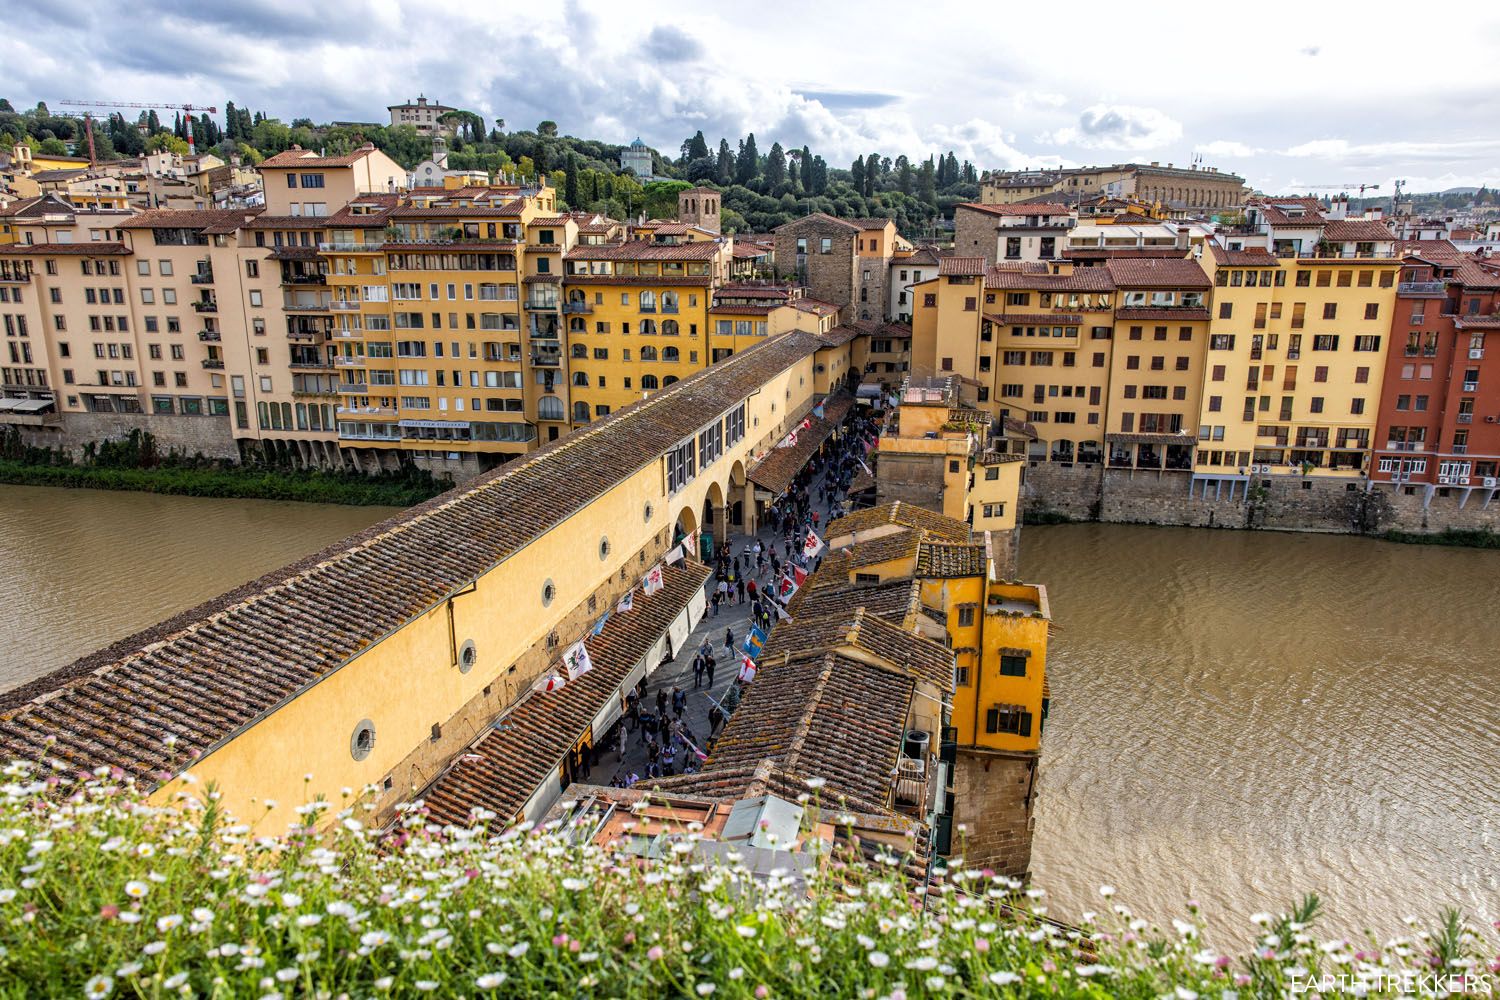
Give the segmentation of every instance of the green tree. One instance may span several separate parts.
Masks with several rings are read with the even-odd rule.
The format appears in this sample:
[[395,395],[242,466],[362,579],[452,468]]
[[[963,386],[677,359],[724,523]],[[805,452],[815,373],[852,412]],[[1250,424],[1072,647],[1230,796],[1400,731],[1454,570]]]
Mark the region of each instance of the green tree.
[[558,126],[556,122],[551,120],[544,120],[538,124],[536,131],[539,136],[556,137],[558,134]]
[[13,107],[8,99],[0,98],[0,113],[15,113]]
[[185,156],[189,151],[187,141],[169,132],[158,132],[147,140],[146,147],[150,152],[163,151]]
[[710,153],[702,130],[698,130],[692,137],[683,143],[681,163],[686,164],[692,161],[708,157]]
[[785,153],[779,142],[774,142],[766,160],[765,177],[768,188],[774,189],[784,183],[787,178],[787,169]]
[[578,157],[574,154],[570,153],[568,157],[564,185],[564,200],[570,210],[575,209],[580,205],[579,193]]
[[922,202],[936,208],[936,171],[933,159],[929,157],[921,166],[918,178],[918,196]]
[[909,196],[913,193],[914,183],[914,173],[908,158],[903,154],[896,157],[895,172],[897,176],[897,187],[902,195]]
[[51,156],[64,156],[68,155],[68,147],[63,141],[55,137],[50,137],[42,140],[36,152]]
[[726,139],[721,139],[716,161],[715,179],[719,184],[726,185],[733,182],[735,170],[735,160]]
[[866,176],[865,158],[861,156],[856,158],[851,166],[850,171],[853,186],[856,192],[862,193],[865,184]]
[[735,169],[735,182],[743,185],[747,184],[760,174],[759,155],[756,146],[756,141],[752,131],[741,146]]

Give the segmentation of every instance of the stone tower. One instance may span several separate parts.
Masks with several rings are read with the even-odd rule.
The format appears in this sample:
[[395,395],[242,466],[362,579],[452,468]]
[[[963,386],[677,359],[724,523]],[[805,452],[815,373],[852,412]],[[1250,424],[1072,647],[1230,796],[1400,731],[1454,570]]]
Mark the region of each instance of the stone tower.
[[716,233],[721,232],[720,205],[721,193],[711,188],[699,186],[680,192],[678,199],[678,221],[693,226]]

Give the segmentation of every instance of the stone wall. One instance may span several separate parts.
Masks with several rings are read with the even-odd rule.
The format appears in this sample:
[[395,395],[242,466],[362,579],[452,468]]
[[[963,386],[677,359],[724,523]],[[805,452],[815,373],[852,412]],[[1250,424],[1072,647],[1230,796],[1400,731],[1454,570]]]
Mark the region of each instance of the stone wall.
[[177,414],[121,413],[70,413],[61,414],[55,423],[19,428],[24,442],[31,446],[57,449],[70,453],[75,460],[81,459],[85,444],[125,438],[133,429],[152,434],[160,452],[176,451],[190,456],[201,455],[207,458],[238,460],[239,453],[228,416],[190,416]]
[[903,454],[882,450],[876,469],[877,505],[900,501],[939,511],[943,510],[944,482],[945,478],[943,466],[948,456],[944,454]]
[[968,868],[988,868],[1013,878],[1025,879],[1029,874],[1033,829],[1033,808],[1037,759],[1034,755],[971,752],[959,749],[953,771],[954,808],[952,838],[952,856],[962,855]]
[[955,211],[954,224],[954,252],[961,256],[982,256],[990,266],[994,264],[997,250],[997,229],[995,216],[985,212],[958,206]]
[[1054,516],[1075,520],[1222,528],[1256,528],[1310,532],[1379,534],[1392,529],[1415,533],[1437,533],[1449,528],[1500,530],[1500,491],[1486,504],[1492,490],[1453,488],[1434,491],[1429,498],[1425,487],[1415,487],[1410,494],[1381,485],[1367,491],[1364,482],[1290,475],[1254,477],[1247,496],[1245,483],[1237,483],[1231,499],[1229,482],[1209,483],[1206,495],[1201,480],[1190,493],[1191,474],[1184,472],[1146,472],[1105,468],[1101,466],[1037,463],[1027,468],[1022,502],[1028,520],[1045,522]]
[[[856,269],[856,230],[834,221],[807,218],[789,223],[779,228],[775,235],[775,256],[778,272],[806,286],[811,297],[840,307],[840,323],[848,324],[858,317],[853,305],[858,277]],[[805,239],[807,250],[800,269],[796,243],[799,238]],[[830,253],[820,252],[823,237],[831,240]],[[870,305],[877,316],[882,308],[881,300],[876,299]]]

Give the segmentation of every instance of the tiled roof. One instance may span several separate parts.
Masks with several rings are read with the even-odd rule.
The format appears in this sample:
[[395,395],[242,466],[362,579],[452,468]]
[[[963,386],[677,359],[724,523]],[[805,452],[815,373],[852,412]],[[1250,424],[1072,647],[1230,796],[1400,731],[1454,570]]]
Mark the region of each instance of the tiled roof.
[[130,229],[143,228],[154,229],[167,228],[200,229],[232,224],[237,227],[244,224],[246,216],[254,213],[245,209],[194,210],[178,209],[149,209],[120,223],[120,227]]
[[922,578],[984,577],[988,574],[989,556],[984,543],[954,543],[934,541],[924,541],[919,548],[915,575]]
[[79,210],[56,193],[48,193],[20,200],[13,204],[0,209],[0,217],[25,218],[38,218],[51,214],[65,214],[71,217]]
[[851,807],[880,812],[890,809],[891,776],[896,766],[915,685],[911,678],[837,653],[823,653],[768,665],[760,671],[729,720],[699,774],[662,783],[662,787],[724,796],[745,788],[755,779],[757,770],[769,767],[785,772],[795,780],[822,778],[826,783],[819,796],[827,803],[845,799]]
[[[845,558],[848,570],[853,570],[890,561],[915,558],[918,548],[926,535],[924,531],[908,529],[879,536],[861,541],[840,551]],[[828,568],[826,559],[823,568]]]
[[523,284],[560,284],[562,280],[562,276],[557,274],[548,273],[546,274],[539,274],[527,275],[523,280]]
[[1029,325],[1048,324],[1079,325],[1083,323],[1083,317],[1077,314],[1008,313],[1001,314],[986,313],[984,317],[1002,325]]
[[576,274],[569,273],[563,276],[565,283],[571,285],[594,285],[617,286],[647,285],[677,287],[709,287],[712,283],[712,277],[708,275],[674,275],[670,276],[654,275],[610,275]]
[[1263,248],[1254,248],[1239,250],[1216,249],[1214,253],[1215,259],[1222,265],[1243,267],[1250,266],[1272,267],[1279,265],[1279,258]]
[[1038,268],[1020,270],[1008,267],[990,267],[984,276],[986,289],[1007,290],[1080,291],[1112,291],[1115,287],[1108,273],[1102,268],[1080,268],[1067,275],[1049,274],[1043,264]]
[[711,574],[709,568],[695,562],[681,568],[666,566],[663,570],[664,588],[651,596],[637,594],[632,612],[612,614],[600,635],[584,637],[593,669],[554,692],[530,692],[498,721],[506,728],[495,728],[461,754],[420,794],[435,822],[465,826],[473,820],[473,809],[487,809],[507,821],[513,820],[550,773],[577,744],[599,713],[618,695],[619,688],[638,662],[645,657]]
[[349,166],[376,152],[376,148],[370,142],[342,156],[326,157],[294,146],[290,149],[267,158],[258,165],[258,169],[308,167],[321,168]]
[[915,578],[895,579],[877,584],[856,583],[850,584],[840,579],[838,586],[819,588],[805,587],[798,590],[787,604],[787,610],[795,619],[803,617],[814,619],[836,614],[850,614],[859,609],[905,627],[912,615],[920,612],[920,583]]
[[785,284],[770,284],[739,282],[723,283],[715,292],[715,303],[721,298],[752,299],[768,299],[778,301],[784,301],[790,298],[793,286]]
[[1490,314],[1492,315],[1474,315],[1459,317],[1455,322],[1455,328],[1460,330],[1479,329],[1500,329],[1500,315]]
[[1122,432],[1120,433],[1106,433],[1106,440],[1111,442],[1142,444],[1174,445],[1172,444],[1190,445],[1196,440],[1190,435],[1185,433],[1162,433]]
[[1500,288],[1500,271],[1495,270],[1493,266],[1483,266],[1471,257],[1461,262],[1455,270],[1453,280],[1461,284],[1467,289],[1491,289]]
[[724,250],[723,244],[715,241],[702,241],[679,244],[661,244],[640,240],[620,243],[594,244],[579,244],[566,254],[568,260],[712,260]]
[[967,257],[952,256],[940,258],[938,265],[938,276],[981,276],[985,274],[987,266],[984,257]]
[[449,492],[301,560],[0,696],[0,756],[33,759],[42,751],[77,768],[116,765],[147,785],[212,751],[414,618],[425,613],[639,470],[659,462],[662,454],[716,415],[821,347],[816,339],[795,331],[760,343]]
[[89,242],[85,243],[55,244],[51,243],[35,244],[12,244],[0,245],[0,254],[16,255],[45,256],[49,255],[94,256],[127,255],[132,254],[132,250],[120,243]]
[[825,345],[831,347],[841,346],[848,343],[857,337],[863,335],[863,330],[851,324],[836,326],[826,332],[817,334]]
[[809,224],[831,225],[852,232],[863,231],[860,226],[848,220],[843,220],[823,212],[815,212],[801,218],[793,220],[775,228],[772,232],[779,232],[784,229],[791,230],[797,227],[805,227]]
[[[853,404],[852,397],[840,394],[829,399],[822,419],[809,414],[810,426],[798,432],[797,443],[789,447],[776,447],[748,469],[747,479],[776,495],[785,492],[810,458],[844,420]],[[819,337],[819,344],[824,344],[820,336],[813,334],[803,334],[810,337]]]
[[800,311],[807,312],[821,316],[831,315],[838,312],[838,307],[830,303],[814,298],[804,296],[792,300],[791,305]]
[[928,530],[934,537],[966,542],[971,538],[969,524],[909,502],[896,501],[852,513],[836,519],[827,525],[825,537],[830,538],[892,525]]
[[1186,289],[1209,289],[1212,283],[1203,269],[1197,262],[1185,259],[1161,258],[1157,259],[1126,260],[1112,259],[1105,266],[1117,288]]
[[810,615],[805,607],[791,622],[782,622],[776,625],[759,659],[762,668],[774,670],[781,657],[797,658],[812,652],[863,650],[888,662],[892,669],[931,683],[942,691],[951,692],[953,688],[953,652],[945,645],[919,635],[862,608],[815,617]]
[[882,229],[888,225],[893,224],[894,220],[887,217],[865,217],[863,218],[851,218],[844,220],[866,231]]
[[976,460],[976,464],[983,466],[991,466],[1026,461],[1026,455],[991,450],[980,453]]
[[852,478],[848,490],[849,495],[859,493],[875,488],[877,484],[873,474],[862,467]]
[[428,206],[402,205],[391,208],[388,213],[389,218],[415,219],[474,217],[520,217],[525,200],[517,199],[498,205],[436,205]]
[[[253,229],[324,229],[330,226],[330,217],[265,215],[261,214],[251,221],[241,221],[244,228]],[[248,211],[241,214],[252,214]]]
[[1207,321],[1211,318],[1208,308],[1186,308],[1182,307],[1162,308],[1140,307],[1121,307],[1116,312],[1116,319],[1123,320],[1180,321],[1184,322]]
[[1323,239],[1336,242],[1362,241],[1367,242],[1393,241],[1395,237],[1385,223],[1373,220],[1346,220],[1331,220],[1326,223],[1323,230]]
[[1005,204],[961,203],[955,208],[972,210],[999,217],[1014,217],[1071,215],[1072,211],[1068,206],[1052,203]]
[[1187,251],[1176,247],[1084,247],[1070,247],[1063,250],[1062,255],[1064,260],[1085,259],[1112,259],[1183,258]]

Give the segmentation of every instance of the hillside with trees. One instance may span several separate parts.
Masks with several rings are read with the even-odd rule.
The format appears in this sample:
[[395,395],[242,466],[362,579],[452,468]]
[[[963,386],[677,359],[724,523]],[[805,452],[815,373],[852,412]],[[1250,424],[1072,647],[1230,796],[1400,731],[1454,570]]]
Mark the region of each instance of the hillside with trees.
[[[459,110],[444,116],[455,131],[449,145],[449,167],[525,179],[547,176],[568,208],[603,212],[619,219],[674,215],[677,191],[697,183],[722,189],[725,230],[762,232],[815,210],[845,217],[893,217],[903,232],[921,236],[951,217],[955,203],[978,199],[978,169],[951,152],[918,158],[874,150],[836,167],[807,146],[787,147],[774,140],[764,152],[755,134],[713,145],[701,130],[683,141],[675,156],[652,150],[656,179],[643,184],[619,164],[624,145],[562,134],[556,121],[542,121],[534,129],[506,131],[504,120],[489,121],[475,112]],[[152,110],[132,119],[118,113],[93,121],[96,157],[104,160],[164,149],[185,153],[190,133],[197,149],[254,163],[296,145],[340,156],[368,140],[409,169],[431,154],[431,142],[412,127],[367,123],[319,124],[302,117],[286,122],[232,102],[225,103],[220,117],[176,115],[165,121]],[[0,149],[24,142],[40,154],[84,155],[85,121],[79,116],[52,113],[44,103],[22,113],[0,98]]]

